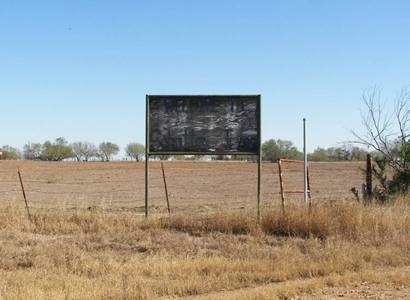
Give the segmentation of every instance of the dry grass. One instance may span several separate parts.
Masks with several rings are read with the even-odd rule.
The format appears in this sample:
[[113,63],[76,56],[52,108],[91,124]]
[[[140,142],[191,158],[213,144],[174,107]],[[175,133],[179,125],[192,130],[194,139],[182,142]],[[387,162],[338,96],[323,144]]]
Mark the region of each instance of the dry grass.
[[[355,280],[391,281],[392,277],[401,278],[400,284],[410,286],[410,278],[397,271],[410,265],[410,210],[409,199],[404,199],[389,206],[363,206],[359,204],[330,204],[314,207],[310,214],[301,206],[287,207],[286,215],[275,209],[266,213],[259,226],[254,218],[241,214],[225,214],[219,213],[197,216],[156,217],[147,221],[130,213],[107,213],[97,209],[72,211],[56,210],[33,210],[34,225],[27,220],[23,206],[1,205],[0,210],[0,298],[9,299],[143,299],[202,296],[206,299],[265,299],[284,298],[311,291],[327,285],[346,284]],[[396,275],[380,276],[389,272]]]

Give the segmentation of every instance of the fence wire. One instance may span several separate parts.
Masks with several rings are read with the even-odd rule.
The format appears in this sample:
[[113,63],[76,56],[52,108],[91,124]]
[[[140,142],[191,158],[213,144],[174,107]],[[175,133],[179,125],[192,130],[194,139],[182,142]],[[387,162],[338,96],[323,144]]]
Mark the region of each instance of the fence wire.
[[[37,207],[59,207],[63,206],[74,207],[100,206],[112,210],[133,210],[142,212],[144,205],[144,168],[142,163],[125,163],[112,167],[108,164],[90,165],[84,164],[54,164],[49,167],[21,167],[23,183],[30,205]],[[169,197],[173,211],[205,212],[217,209],[243,209],[256,207],[256,195],[257,171],[255,163],[186,162],[164,162]],[[311,180],[313,201],[323,201],[327,199],[353,199],[349,191],[353,186],[360,187],[364,179],[360,169],[361,165],[357,163],[341,165],[315,164],[311,165]],[[266,163],[263,165],[262,184],[262,206],[280,202],[279,176],[276,164]],[[159,213],[166,211],[165,192],[162,174],[159,163],[153,161],[150,165],[150,210]],[[21,188],[16,167],[0,171],[0,201],[22,199]],[[303,169],[292,167],[284,170],[284,182],[287,188],[303,187]],[[296,196],[296,201],[302,200]]]

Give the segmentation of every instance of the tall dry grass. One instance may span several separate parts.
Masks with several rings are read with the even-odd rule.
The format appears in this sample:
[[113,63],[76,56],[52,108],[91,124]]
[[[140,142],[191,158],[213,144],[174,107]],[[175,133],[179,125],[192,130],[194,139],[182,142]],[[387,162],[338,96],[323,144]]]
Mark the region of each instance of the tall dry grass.
[[[410,266],[410,210],[409,199],[403,199],[390,206],[363,206],[359,204],[327,204],[316,206],[309,212],[302,206],[289,206],[284,214],[277,208],[265,213],[260,224],[253,218],[244,214],[217,213],[199,216],[187,216],[155,217],[145,220],[130,213],[107,213],[97,209],[72,211],[56,210],[33,210],[33,224],[28,221],[22,206],[4,205],[0,207],[0,299],[152,299],[158,297],[195,296],[201,295],[216,298],[224,298],[230,290],[246,289],[237,297],[247,299],[262,299],[261,290],[266,292],[266,299],[295,294],[298,285],[318,288],[329,281],[320,278],[345,277],[352,274],[375,274],[386,269]],[[288,294],[284,289],[267,291],[264,286],[287,281]],[[311,280],[311,284],[299,283],[303,280]],[[401,284],[410,284],[410,280],[404,280]],[[262,287],[255,290],[251,287]]]
[[216,213],[203,216],[184,216],[180,215],[169,218],[162,218],[159,223],[162,228],[171,229],[192,234],[218,232],[228,234],[255,234],[259,232],[269,235],[283,237],[316,238],[320,239],[337,238],[366,242],[382,242],[387,239],[399,238],[409,232],[410,224],[409,205],[405,199],[398,199],[394,204],[385,206],[372,205],[367,207],[359,203],[327,203],[315,206],[310,210],[298,205],[287,206],[284,212],[280,208],[271,209],[263,214],[260,226],[254,217],[243,214],[232,214]]

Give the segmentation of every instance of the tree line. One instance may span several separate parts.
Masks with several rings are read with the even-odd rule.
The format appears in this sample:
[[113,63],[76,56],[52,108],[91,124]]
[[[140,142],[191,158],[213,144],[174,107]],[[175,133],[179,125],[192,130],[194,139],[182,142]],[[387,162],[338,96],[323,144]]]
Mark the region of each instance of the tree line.
[[[98,146],[93,143],[85,141],[70,143],[63,137],[58,137],[54,142],[46,141],[43,143],[28,143],[24,145],[22,151],[10,146],[5,146],[1,149],[3,150],[2,159],[20,159],[50,161],[61,161],[69,159],[86,162],[91,160],[108,161],[112,160],[120,152],[120,147],[116,144],[108,141],[100,143]],[[344,145],[340,147],[322,148],[318,148],[308,155],[309,160],[314,161],[342,161],[365,160],[367,152],[359,147],[354,147],[350,145]],[[279,158],[295,159],[303,159],[303,154],[291,141],[278,139],[271,139],[263,143],[262,148],[263,161],[276,162]],[[129,144],[124,148],[127,158],[138,161],[143,160],[145,152],[145,146],[139,143],[134,142]],[[217,156],[212,159],[221,160],[253,160],[253,157],[241,156],[237,157],[233,156]],[[173,159],[198,160],[202,156],[174,156]],[[157,159],[169,159],[169,156],[158,156]]]
[[[120,148],[117,144],[110,142],[102,142],[97,146],[93,143],[85,141],[81,142],[68,143],[66,139],[62,137],[58,137],[54,142],[46,141],[43,143],[28,143],[24,145],[22,151],[16,148],[7,145],[2,147],[1,156],[2,159],[21,159],[30,160],[53,161],[61,161],[69,159],[73,159],[79,161],[85,161],[85,162],[93,160],[109,161],[120,152]],[[133,159],[137,161],[141,160],[145,152],[145,148],[142,144],[136,143],[129,143],[125,148],[125,152],[128,158]]]
[[[344,144],[343,146],[337,147],[324,148],[318,147],[313,152],[308,154],[308,159],[311,161],[362,161],[366,159],[367,151],[359,147],[348,144]],[[291,141],[278,139],[271,139],[262,144],[262,150],[263,160],[266,161],[276,162],[277,160],[282,158],[299,160],[303,159],[303,152],[299,151],[295,145]]]

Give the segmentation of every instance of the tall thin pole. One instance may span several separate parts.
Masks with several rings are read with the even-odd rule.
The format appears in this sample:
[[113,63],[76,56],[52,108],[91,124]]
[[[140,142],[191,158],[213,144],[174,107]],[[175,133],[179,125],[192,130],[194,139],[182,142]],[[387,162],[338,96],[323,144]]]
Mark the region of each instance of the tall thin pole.
[[306,120],[307,119],[303,118],[303,142],[304,160],[304,202],[306,206],[308,203],[308,176],[307,171],[308,173],[307,162],[308,164],[307,156],[306,137]]
[[147,218],[149,214],[149,97],[147,94],[146,99],[146,131],[145,152],[145,217]]

